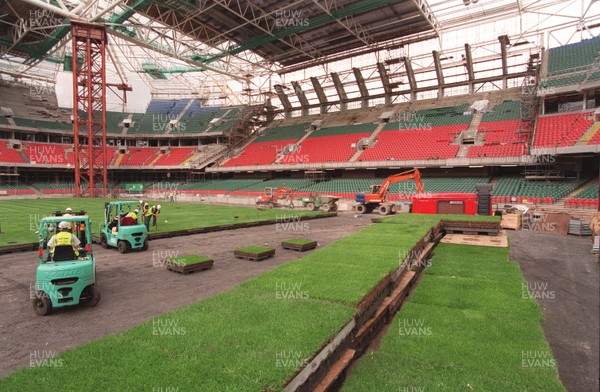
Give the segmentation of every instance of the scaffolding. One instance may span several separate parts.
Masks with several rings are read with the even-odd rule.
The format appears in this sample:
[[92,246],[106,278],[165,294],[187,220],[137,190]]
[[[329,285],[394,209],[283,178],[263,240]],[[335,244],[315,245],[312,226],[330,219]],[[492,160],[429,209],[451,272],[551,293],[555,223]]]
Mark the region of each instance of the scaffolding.
[[527,74],[523,79],[521,87],[520,112],[520,121],[519,132],[532,134],[534,127],[534,123],[537,113],[539,105],[539,101],[537,97],[537,91],[539,83],[539,77],[541,61],[540,52],[532,52],[527,65]]
[[[104,25],[76,22],[72,22],[72,42],[73,54],[72,58],[73,86],[73,115],[75,186],[75,197],[84,196],[86,191],[88,197],[107,197],[107,168],[109,164],[106,143],[106,70],[105,66],[106,48],[106,31]],[[96,183],[102,184],[102,188],[97,190]]]
[[15,186],[19,186],[19,177],[20,175],[17,167],[12,167],[0,167],[0,186],[4,185]]
[[327,172],[323,170],[308,170],[304,172],[305,176],[305,179],[310,181],[314,184],[330,180],[332,178],[331,177],[328,172]]

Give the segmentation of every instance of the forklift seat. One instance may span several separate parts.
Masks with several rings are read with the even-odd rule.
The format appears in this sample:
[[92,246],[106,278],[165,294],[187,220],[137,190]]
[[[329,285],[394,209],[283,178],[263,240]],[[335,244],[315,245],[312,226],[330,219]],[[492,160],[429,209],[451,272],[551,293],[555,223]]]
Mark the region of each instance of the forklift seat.
[[53,257],[52,256],[53,261],[68,261],[75,260],[76,258],[74,250],[72,245],[57,245],[59,246],[55,246],[54,250]]

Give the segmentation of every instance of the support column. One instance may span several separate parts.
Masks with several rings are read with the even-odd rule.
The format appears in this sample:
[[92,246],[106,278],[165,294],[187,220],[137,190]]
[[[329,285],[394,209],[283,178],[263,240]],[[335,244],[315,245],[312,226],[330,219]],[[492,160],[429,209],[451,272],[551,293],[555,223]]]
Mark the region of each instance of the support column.
[[284,91],[283,86],[282,86],[278,84],[273,86],[279,99],[284,109],[285,113],[285,118],[291,118],[291,111],[292,107],[290,102],[287,96]]
[[415,101],[416,99],[416,93],[417,85],[411,61],[408,57],[404,56],[403,56],[399,58],[404,64],[406,71],[409,83],[410,89],[411,102]]
[[300,85],[297,81],[292,81],[292,85],[297,96],[299,100],[302,110],[302,116],[308,116],[309,112],[309,102],[305,94]]
[[508,66],[507,59],[507,47],[510,43],[509,37],[507,35],[503,35],[498,37],[500,45],[501,51],[502,72],[503,76],[502,83],[502,89],[506,89],[507,87]]
[[438,84],[438,98],[443,98],[444,96],[445,85],[443,72],[443,68],[441,64],[440,53],[436,50],[432,51],[435,68]]
[[328,111],[328,107],[329,109],[327,98],[322,87],[320,83],[316,77],[311,77],[310,79],[317,95],[320,105],[320,113],[325,115]]
[[340,111],[345,112],[347,109],[347,95],[344,88],[339,76],[336,72],[333,72],[330,74],[338,95],[340,99]]
[[362,99],[361,102],[361,108],[366,110],[369,106],[368,107],[369,92],[367,88],[363,77],[360,69],[358,68],[353,68],[353,70],[359,90],[361,94]]
[[378,61],[377,66],[380,76],[384,90],[385,96],[385,105],[391,105],[391,101],[392,101],[391,95],[393,92],[390,83],[389,77],[386,69],[384,63]]
[[474,92],[474,83],[475,77],[472,58],[471,46],[467,43],[465,45],[465,53],[464,57],[465,65],[464,65],[467,71],[469,83],[469,94],[473,94]]

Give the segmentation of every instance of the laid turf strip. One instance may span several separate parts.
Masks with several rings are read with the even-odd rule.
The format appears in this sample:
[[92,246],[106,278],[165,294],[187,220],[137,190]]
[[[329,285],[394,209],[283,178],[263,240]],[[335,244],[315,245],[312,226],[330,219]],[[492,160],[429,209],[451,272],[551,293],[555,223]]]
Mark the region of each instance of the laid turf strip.
[[375,391],[565,391],[559,380],[554,358],[541,329],[542,313],[536,302],[523,293],[523,278],[518,265],[508,260],[508,249],[461,245],[441,244],[434,250],[434,257],[410,300],[401,308],[377,350],[367,354],[345,382],[343,392]]
[[[40,218],[54,214],[58,210],[63,211],[69,206],[75,211],[85,210],[92,220],[92,235],[99,235],[99,226],[104,220],[104,201],[116,201],[112,199],[78,199],[70,198],[56,199],[45,199],[1,200],[0,205],[0,246],[37,242],[36,232]],[[299,209],[294,211],[273,209],[259,209],[252,207],[212,205],[185,203],[181,202],[173,203],[162,201],[144,200],[152,205],[161,204],[161,212],[158,222],[158,230],[152,225],[149,233],[170,231],[267,220],[278,219],[285,223],[294,220],[299,216],[323,214],[320,212],[315,212]]]
[[33,391],[42,384],[44,391],[149,391],[175,387],[180,391],[260,391],[267,386],[276,388],[295,371],[297,365],[310,356],[354,310],[350,307],[318,300],[283,300],[276,298],[273,292],[268,293],[244,288],[237,288],[228,292],[169,313],[124,332],[111,335],[99,340],[60,354],[64,366],[60,368],[46,367],[26,368],[0,381],[0,391]]
[[[262,391],[268,388],[279,391],[284,381],[329,339],[335,336],[356,310],[356,304],[388,272],[398,267],[399,261],[427,231],[441,219],[459,217],[402,215],[386,219],[383,223],[369,226],[359,232],[244,283],[232,290],[162,315],[122,333],[117,333],[60,354],[57,359],[63,359],[64,367],[23,368],[0,381],[0,391],[34,390],[42,384],[45,391],[81,391],[93,386],[94,390],[149,390],[161,388],[200,391]],[[533,314],[539,330],[539,310],[532,307]],[[494,218],[460,217],[477,220]],[[528,312],[522,311],[523,317],[532,317]],[[414,371],[424,370],[420,365]]]

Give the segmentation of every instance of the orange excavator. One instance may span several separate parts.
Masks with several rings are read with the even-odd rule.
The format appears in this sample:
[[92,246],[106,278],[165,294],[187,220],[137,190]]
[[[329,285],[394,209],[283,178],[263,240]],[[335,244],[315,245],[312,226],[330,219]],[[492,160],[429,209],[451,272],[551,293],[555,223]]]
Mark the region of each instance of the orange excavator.
[[279,201],[283,199],[285,204],[281,204],[289,208],[293,208],[293,190],[289,188],[285,187],[280,187],[276,189],[270,187],[266,187],[263,195],[257,196],[256,205],[274,207],[280,205]]
[[393,203],[388,203],[386,197],[391,184],[398,182],[414,179],[416,186],[417,194],[421,194],[424,193],[420,173],[417,168],[411,170],[396,174],[389,177],[384,180],[381,185],[372,185],[370,193],[360,193],[356,194],[355,199],[356,202],[355,209],[357,213],[362,214],[376,210],[377,210],[380,215],[389,215],[393,209]]

